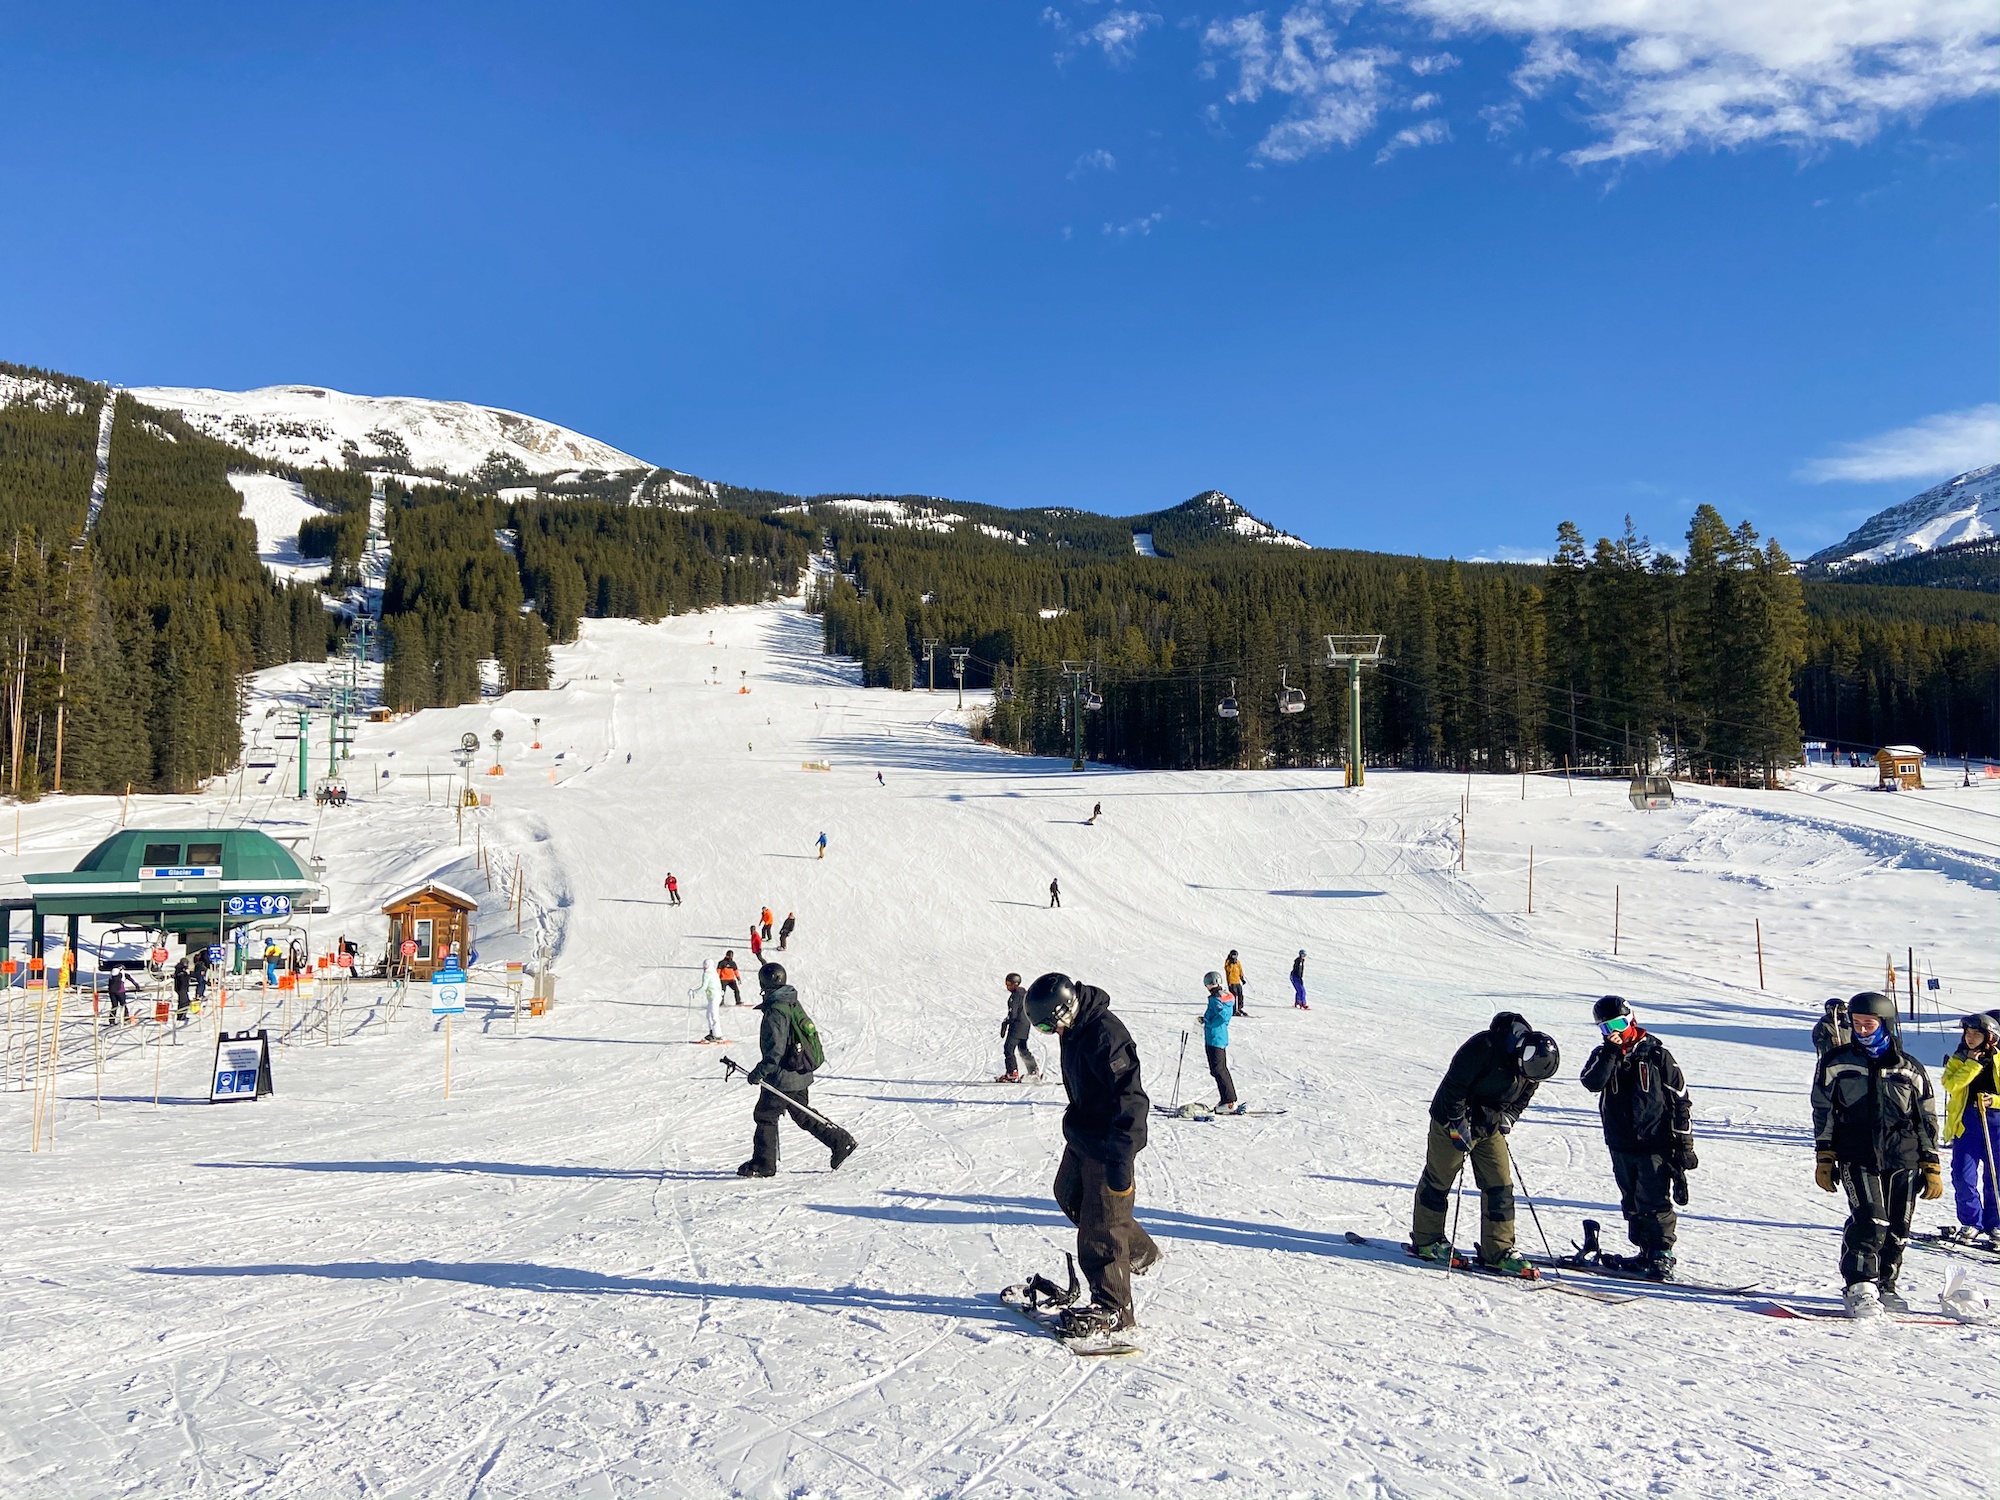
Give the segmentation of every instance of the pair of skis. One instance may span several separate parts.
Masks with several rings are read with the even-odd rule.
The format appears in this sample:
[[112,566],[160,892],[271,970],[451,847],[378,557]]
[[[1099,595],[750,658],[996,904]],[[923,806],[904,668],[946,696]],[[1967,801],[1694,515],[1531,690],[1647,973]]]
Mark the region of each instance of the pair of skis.
[[1154,1112],[1162,1117],[1211,1122],[1220,1117],[1243,1117],[1248,1118],[1281,1116],[1288,1112],[1285,1108],[1252,1110],[1218,1109],[1204,1103],[1191,1102],[1175,1108],[1154,1105]]

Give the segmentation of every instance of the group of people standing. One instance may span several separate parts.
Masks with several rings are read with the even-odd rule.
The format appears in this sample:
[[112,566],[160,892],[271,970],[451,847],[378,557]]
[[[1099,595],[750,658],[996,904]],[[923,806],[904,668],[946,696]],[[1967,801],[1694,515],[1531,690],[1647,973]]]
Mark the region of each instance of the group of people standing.
[[[761,910],[759,921],[751,923],[749,942],[753,962],[761,962],[765,944],[772,940],[774,933],[774,917],[771,909],[766,907]],[[786,951],[789,939],[796,929],[795,914],[788,912],[782,923],[775,928],[779,951]]]

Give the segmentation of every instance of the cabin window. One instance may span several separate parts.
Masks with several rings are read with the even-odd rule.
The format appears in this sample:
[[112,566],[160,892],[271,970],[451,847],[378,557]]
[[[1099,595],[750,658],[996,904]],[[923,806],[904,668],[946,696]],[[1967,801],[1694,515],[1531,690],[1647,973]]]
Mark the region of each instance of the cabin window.
[[433,949],[433,919],[418,919],[413,922],[413,934],[417,947],[416,958],[423,963],[431,960]]
[[222,844],[210,843],[191,844],[187,846],[186,863],[191,866],[213,867],[222,864]]
[[181,846],[177,843],[145,844],[142,863],[146,867],[175,866],[179,864]]

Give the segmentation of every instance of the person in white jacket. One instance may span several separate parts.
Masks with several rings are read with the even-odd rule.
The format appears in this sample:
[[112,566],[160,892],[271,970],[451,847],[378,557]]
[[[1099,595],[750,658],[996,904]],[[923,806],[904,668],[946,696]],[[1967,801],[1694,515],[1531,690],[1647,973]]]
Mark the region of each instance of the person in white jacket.
[[723,992],[713,959],[704,961],[702,976],[694,993],[699,995],[705,1003],[706,1011],[707,1033],[703,1040],[708,1043],[716,1043],[722,1040],[719,1035],[719,1012]]

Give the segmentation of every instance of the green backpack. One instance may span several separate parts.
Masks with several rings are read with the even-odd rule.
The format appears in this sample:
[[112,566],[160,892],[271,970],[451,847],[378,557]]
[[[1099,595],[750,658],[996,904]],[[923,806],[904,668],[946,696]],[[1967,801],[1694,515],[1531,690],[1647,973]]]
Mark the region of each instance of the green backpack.
[[798,1073],[813,1073],[824,1063],[824,1049],[815,1024],[795,1000],[790,1007],[791,1015],[792,1040],[786,1051],[784,1065],[787,1071]]

